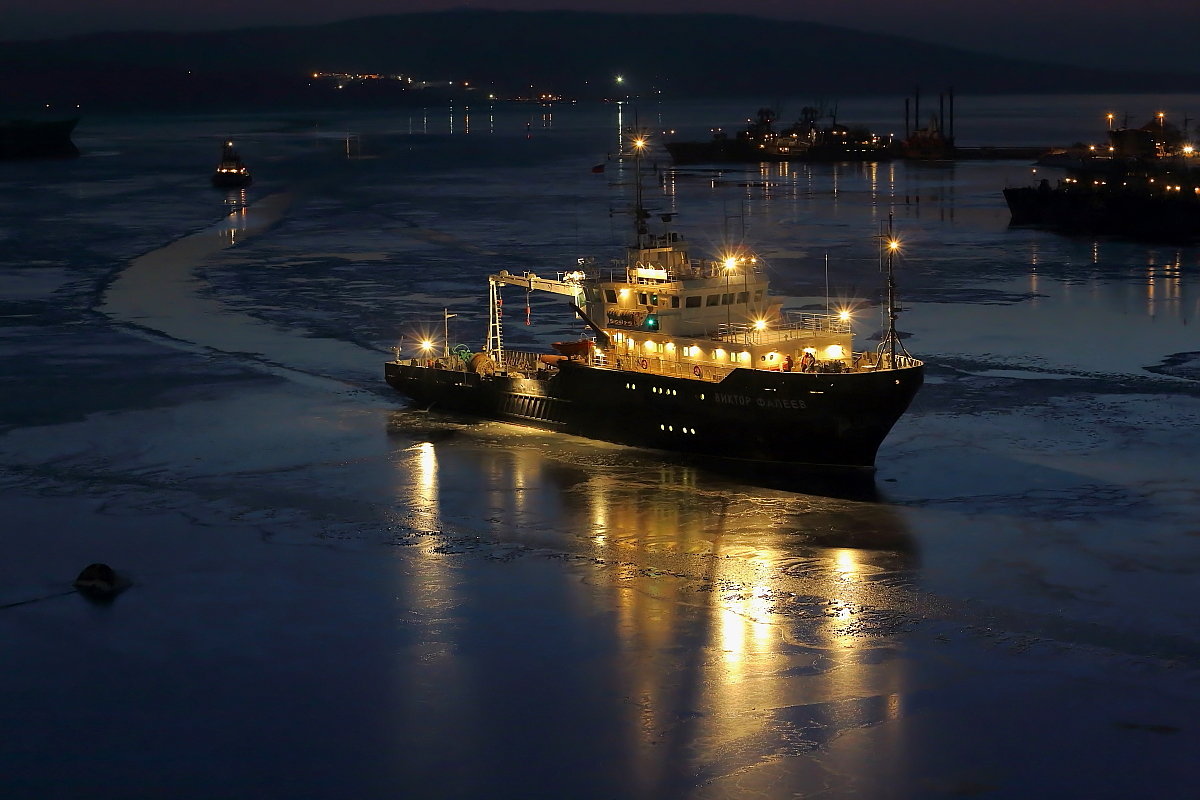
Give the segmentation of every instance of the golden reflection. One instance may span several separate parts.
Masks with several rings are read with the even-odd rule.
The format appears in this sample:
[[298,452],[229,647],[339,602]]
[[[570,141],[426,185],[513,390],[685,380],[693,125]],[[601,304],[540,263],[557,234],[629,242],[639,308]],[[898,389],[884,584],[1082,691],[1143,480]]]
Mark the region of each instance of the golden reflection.
[[413,482],[413,498],[412,509],[415,527],[427,531],[434,531],[439,527],[438,460],[434,444],[430,442],[422,442],[413,448],[412,470]]
[[218,235],[223,238],[228,238],[231,245],[236,244],[239,240],[239,235],[247,229],[249,212],[247,206],[243,204],[238,208],[228,214],[224,221],[224,225],[217,229]]
[[660,754],[664,746],[708,757],[765,737],[778,737],[790,713],[818,717],[818,730],[803,733],[832,737],[844,730],[900,717],[902,688],[908,685],[901,660],[870,657],[870,651],[892,646],[893,632],[876,620],[898,616],[887,589],[916,568],[913,544],[895,510],[869,499],[850,500],[764,488],[687,466],[555,439],[548,434],[517,432],[502,446],[490,428],[486,440],[452,437],[402,448],[397,467],[412,474],[409,517],[425,531],[464,524],[474,542],[484,530],[500,549],[521,545],[568,556],[561,574],[563,601],[580,606],[568,612],[610,621],[619,693],[630,700],[626,734],[636,755],[631,780],[642,786],[658,786],[665,766]]

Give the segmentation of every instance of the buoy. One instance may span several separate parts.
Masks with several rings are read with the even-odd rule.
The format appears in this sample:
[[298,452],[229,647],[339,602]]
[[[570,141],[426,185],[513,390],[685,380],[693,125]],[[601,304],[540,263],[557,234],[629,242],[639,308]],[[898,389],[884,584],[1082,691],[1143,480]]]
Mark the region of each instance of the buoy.
[[73,586],[82,594],[94,600],[110,600],[130,585],[129,581],[114,571],[109,565],[101,563],[93,563],[84,568],[74,581]]

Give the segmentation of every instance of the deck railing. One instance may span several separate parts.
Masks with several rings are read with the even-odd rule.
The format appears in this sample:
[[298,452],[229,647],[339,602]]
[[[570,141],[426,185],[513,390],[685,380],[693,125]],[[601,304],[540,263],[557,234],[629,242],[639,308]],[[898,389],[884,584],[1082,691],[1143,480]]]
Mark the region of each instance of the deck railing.
[[796,332],[801,331],[816,333],[844,335],[852,332],[850,322],[835,315],[819,314],[808,312],[784,312],[779,320],[761,328],[749,323],[723,323],[718,326],[718,337],[724,341],[752,345],[763,345],[781,342],[793,338]]
[[[678,361],[655,355],[638,355],[626,351],[594,349],[586,362],[593,367],[680,378],[719,382],[735,369],[760,369],[756,367],[699,360]],[[869,372],[920,366],[923,362],[908,355],[896,354],[894,367],[889,366],[891,354],[868,351],[855,354],[850,363],[840,361],[818,362],[817,373],[848,372]],[[540,354],[534,352],[506,350],[504,354],[505,371],[510,374],[534,376],[552,366],[541,362]],[[446,356],[405,359],[409,365],[461,371],[469,371],[469,366],[459,356]]]

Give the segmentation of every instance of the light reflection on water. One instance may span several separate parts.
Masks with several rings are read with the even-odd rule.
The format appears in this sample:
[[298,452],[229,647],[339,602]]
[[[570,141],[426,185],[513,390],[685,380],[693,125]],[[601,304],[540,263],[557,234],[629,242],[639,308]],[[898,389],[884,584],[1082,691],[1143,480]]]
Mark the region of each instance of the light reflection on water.
[[[919,569],[917,553],[901,512],[887,504],[763,487],[699,467],[661,461],[652,454],[559,437],[500,424],[461,424],[449,419],[401,411],[392,417],[398,509],[410,525],[438,535],[421,539],[419,560],[430,573],[407,589],[418,599],[433,584],[435,593],[453,580],[435,571],[454,568],[441,553],[448,547],[481,550],[502,563],[513,556],[563,558],[574,567],[561,577],[568,607],[559,610],[581,623],[610,615],[616,650],[611,667],[621,695],[635,700],[627,710],[637,786],[656,787],[701,764],[723,773],[758,763],[764,753],[801,755],[845,731],[900,717],[898,691],[907,681],[901,661],[881,655],[893,649]],[[476,589],[463,583],[456,590],[470,595]]]

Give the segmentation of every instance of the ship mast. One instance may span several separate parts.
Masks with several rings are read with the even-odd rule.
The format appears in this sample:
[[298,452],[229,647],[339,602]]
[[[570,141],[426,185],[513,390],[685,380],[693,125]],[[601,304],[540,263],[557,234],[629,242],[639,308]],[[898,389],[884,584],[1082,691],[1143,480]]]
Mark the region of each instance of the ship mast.
[[644,238],[647,233],[645,221],[649,216],[644,207],[643,190],[641,174],[644,154],[648,143],[647,138],[643,131],[636,127],[636,116],[631,143],[634,152],[635,199],[633,212],[635,233],[635,244],[638,249],[644,247]]
[[887,308],[888,326],[878,351],[881,357],[886,350],[888,357],[888,368],[896,369],[897,348],[906,356],[911,357],[900,340],[896,328],[896,321],[898,314],[896,303],[896,287],[894,273],[894,257],[900,248],[900,241],[895,238],[893,230],[893,215],[889,214],[885,232],[880,235],[880,250],[881,268],[886,268],[887,278]]

